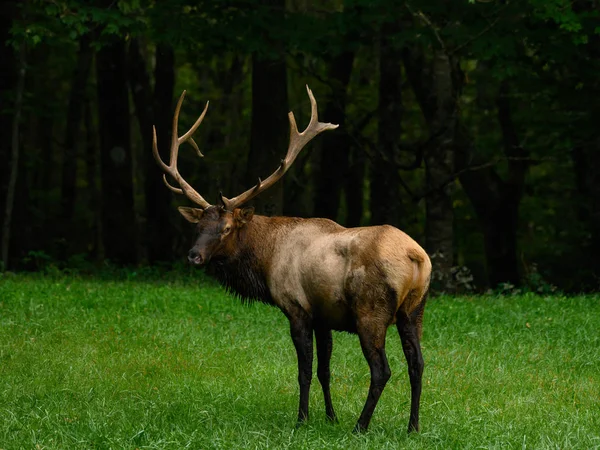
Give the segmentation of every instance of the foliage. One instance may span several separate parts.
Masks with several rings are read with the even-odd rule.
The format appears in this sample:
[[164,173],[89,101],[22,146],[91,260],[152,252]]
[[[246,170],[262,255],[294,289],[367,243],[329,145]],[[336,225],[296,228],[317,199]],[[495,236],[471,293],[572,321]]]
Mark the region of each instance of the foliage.
[[74,0],[51,1],[47,0],[34,0],[21,3],[23,21],[15,23],[12,29],[14,42],[19,42],[24,39],[33,46],[43,43],[48,43],[58,44],[76,40],[81,36],[91,32],[96,33],[100,36],[112,36],[143,30],[144,24],[140,0],[135,0],[112,2],[85,2]]
[[[68,100],[82,38],[90,39],[93,51],[116,39],[139,42],[150,92],[156,85],[156,50],[164,44],[174,48],[175,94],[187,88],[188,94],[181,116],[181,127],[193,123],[205,100],[212,102],[207,117],[196,137],[206,157],[200,164],[189,148],[181,149],[181,165],[186,177],[213,202],[221,191],[234,192],[243,188],[252,123],[252,54],[288,62],[289,104],[301,123],[306,122],[308,107],[303,85],[310,84],[322,108],[329,102],[337,102],[331,61],[344,52],[353,52],[354,58],[346,102],[344,131],[353,144],[352,156],[368,173],[378,149],[380,40],[390,24],[400,24],[384,37],[405,64],[406,50],[420,50],[425,68],[431,61],[432,50],[442,47],[457,62],[456,77],[459,117],[473,138],[473,170],[491,169],[505,183],[510,177],[496,103],[500,85],[507,81],[516,133],[530,160],[518,217],[518,260],[523,288],[548,291],[552,285],[567,291],[598,290],[598,265],[582,262],[581,253],[598,254],[592,250],[598,234],[593,217],[598,202],[585,178],[593,175],[598,110],[600,58],[597,1],[535,0],[520,1],[404,2],[361,0],[287,2],[284,9],[267,1],[233,0],[205,2],[186,0],[122,0],[117,1],[31,0],[18,3],[10,28],[13,47],[26,40],[30,54],[22,130],[25,159],[19,173],[19,201],[11,264],[20,269],[90,273],[103,265],[96,220],[100,210],[97,194],[104,181],[98,179],[99,116],[96,79],[93,68],[84,90],[89,118],[78,136],[76,212],[71,222],[78,231],[67,242],[60,234],[61,177],[65,158]],[[425,243],[425,209],[429,199],[422,155],[432,137],[405,67],[401,71],[401,138],[397,149],[402,199],[381,199],[402,203],[404,210],[398,225],[421,243]],[[490,288],[482,220],[459,185],[452,191],[455,254],[451,255],[454,273],[440,274],[442,284],[456,285],[456,275],[462,280],[461,290]],[[139,261],[144,262],[146,215],[146,161],[150,151],[133,125],[134,188]],[[290,172],[285,189],[296,190],[289,198],[299,199],[290,210],[312,215],[313,181],[319,160],[319,143]],[[173,208],[169,219],[177,234],[172,243],[173,259],[185,254],[189,232]],[[370,175],[362,179],[362,197],[353,200],[365,205],[361,224],[370,225]],[[11,114],[11,87],[2,91],[1,113]],[[587,160],[576,162],[575,151],[589,147]],[[336,217],[344,223],[346,199]]]

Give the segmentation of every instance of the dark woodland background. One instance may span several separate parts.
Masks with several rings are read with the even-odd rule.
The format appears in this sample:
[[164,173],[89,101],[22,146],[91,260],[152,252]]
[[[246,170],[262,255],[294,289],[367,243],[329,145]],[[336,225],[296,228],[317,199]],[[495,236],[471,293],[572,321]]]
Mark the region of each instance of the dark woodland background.
[[286,152],[289,129],[286,113],[292,109],[302,130],[311,111],[305,87],[308,83],[319,104],[320,120],[341,124],[338,130],[320,135],[301,155],[283,180],[253,203],[261,213],[331,218],[346,226],[392,224],[412,235],[434,258],[436,287],[446,290],[523,287],[542,292],[557,289],[572,292],[600,289],[600,2],[596,0],[434,0],[404,2],[393,0],[254,0],[224,1],[164,0],[27,0],[0,2],[0,199],[3,269],[38,270],[47,267],[91,269],[105,265],[142,266],[183,261],[193,234],[175,208],[189,202],[166,189],[151,153],[152,125],[156,123],[162,156],[167,159],[173,109],[182,89],[188,91],[180,119],[180,134],[188,129],[210,99],[208,114],[195,137],[206,158],[200,159],[187,144],[181,148],[179,166],[184,177],[211,203],[217,203],[219,190],[231,198],[272,172]]

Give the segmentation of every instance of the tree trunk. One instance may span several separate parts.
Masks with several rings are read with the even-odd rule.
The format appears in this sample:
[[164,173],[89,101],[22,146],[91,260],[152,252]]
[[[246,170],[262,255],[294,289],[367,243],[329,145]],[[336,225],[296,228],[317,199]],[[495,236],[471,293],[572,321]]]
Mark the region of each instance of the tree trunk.
[[124,41],[118,41],[107,45],[98,51],[96,60],[100,133],[101,169],[102,188],[101,193],[101,217],[103,242],[106,258],[116,263],[132,263],[136,261],[135,243],[136,235],[133,199],[132,160],[130,141],[128,92]]
[[365,166],[366,160],[365,155],[362,149],[356,146],[351,146],[350,152],[350,164],[347,173],[344,190],[345,190],[346,206],[347,211],[345,225],[349,227],[360,227],[364,212],[363,201],[364,192]]
[[466,128],[462,125],[458,134],[455,160],[461,184],[474,208],[483,229],[488,282],[493,288],[504,281],[516,285],[520,282],[517,251],[518,212],[528,166],[526,159],[528,153],[520,147],[518,137],[512,120],[507,82],[502,82],[497,99],[498,117],[503,139],[504,152],[508,160],[508,179],[503,181],[493,167],[487,167],[476,170],[468,170],[473,161],[475,152],[473,143]]
[[395,155],[401,139],[403,110],[401,89],[402,81],[402,62],[400,50],[394,47],[393,41],[390,37],[397,27],[396,23],[383,25],[380,47],[379,68],[379,95],[378,116],[379,120],[378,133],[378,148],[373,157],[371,169],[371,193],[370,197],[371,221],[373,225],[387,224],[398,226],[403,208],[400,193],[400,181],[399,170],[395,163]]
[[[145,183],[147,227],[149,242],[149,258],[151,262],[160,261],[169,261],[173,259],[173,242],[175,234],[175,229],[171,220],[174,212],[171,207],[172,195],[162,182],[162,174],[148,148],[145,154],[145,169],[146,179]],[[155,53],[156,64],[154,74],[155,83],[154,88],[153,107],[154,119],[160,148],[168,147],[170,142],[173,109],[173,99],[175,83],[175,54],[173,48],[166,44],[158,44]]]
[[17,78],[17,83],[15,95],[14,112],[12,127],[11,152],[10,165],[10,174],[6,193],[5,212],[2,231],[2,241],[1,246],[2,266],[4,269],[8,268],[9,260],[10,237],[12,214],[16,188],[19,164],[19,152],[20,148],[19,135],[19,128],[22,109],[25,80],[26,64],[26,44],[22,41],[19,52],[19,68]]
[[425,231],[426,249],[432,258],[434,287],[451,290],[455,288],[451,269],[453,265],[453,215],[452,198],[454,170],[454,151],[458,117],[458,87],[455,82],[456,78],[456,64],[442,48],[434,49],[430,65],[426,60],[422,50],[417,47],[412,49],[404,48],[403,59],[409,81],[428,125],[430,137],[429,144],[424,153],[424,159],[426,167],[426,222]]
[[589,270],[596,275],[596,284],[591,286],[592,289],[598,289],[598,276],[600,273],[600,252],[600,136],[592,137],[576,146],[572,155],[578,191],[583,200],[578,212],[581,220],[588,225],[590,239],[588,245],[582,245],[582,251],[595,256],[589,259]]
[[[258,178],[264,179],[276,170],[287,149],[289,137],[287,81],[287,69],[284,61],[275,61],[263,58],[255,54],[252,58],[252,104],[251,139],[246,178],[247,188],[257,183]],[[279,182],[255,199],[254,203],[257,211],[262,214],[271,215],[281,215],[283,208],[283,183]]]
[[315,171],[314,216],[337,220],[342,190],[349,166],[350,148],[350,141],[348,135],[343,131],[346,117],[345,106],[346,108],[347,91],[355,55],[354,51],[346,51],[335,57],[330,65],[328,78],[332,84],[332,92],[325,104],[324,112],[320,116],[321,121],[334,123],[339,125],[339,129],[325,133],[321,137],[320,155],[319,164]]
[[[88,191],[87,196],[90,205],[101,205],[101,196],[99,183],[100,175],[99,161],[100,157],[97,145],[97,138],[92,115],[92,110],[91,99],[88,93],[84,99],[85,152],[86,173],[86,177],[88,181]],[[92,208],[89,222],[87,228],[89,232],[87,239],[91,243],[90,256],[97,261],[102,261],[104,257],[102,238],[101,216],[99,208]]]
[[[243,96],[246,89],[244,82],[246,76],[244,68],[247,62],[246,56],[235,52],[231,57],[230,64],[224,57],[223,67],[217,68],[220,89],[222,89],[223,101],[219,101],[217,116],[221,117],[225,116],[225,122],[217,140],[213,131],[211,141],[213,148],[217,146],[225,148],[230,147],[237,147],[236,142],[239,142],[239,134],[233,130],[241,130],[243,121],[240,113],[231,114],[230,111],[242,111],[244,102]],[[226,171],[218,170],[219,176],[204,177],[206,192],[214,192],[210,199],[219,200],[214,188],[227,195],[242,191],[248,188],[245,177],[247,172],[246,167],[237,160],[231,165],[231,169]],[[284,183],[284,215],[286,205],[285,198],[289,193]],[[205,173],[209,172],[208,167],[204,166]]]
[[6,205],[7,190],[10,171],[10,165],[6,163],[10,160],[11,148],[11,140],[7,138],[12,132],[14,112],[9,108],[3,105],[9,105],[14,104],[14,91],[17,83],[18,71],[18,62],[15,57],[15,53],[12,47],[7,43],[11,36],[10,31],[16,11],[16,2],[12,1],[0,2],[0,106],[0,136],[4,137],[0,142],[0,182],[0,211],[4,212]]
[[153,96],[149,75],[140,48],[139,39],[133,39],[130,44],[129,53],[129,81],[143,144],[142,166],[144,171],[144,183],[146,224],[142,241],[150,262],[165,261],[172,259],[171,248],[174,231],[169,219],[171,215],[170,204],[171,195],[162,182],[162,174],[152,155],[152,126],[156,125],[159,150],[170,146],[171,123],[173,111],[172,107],[174,84],[174,52],[170,46],[159,44],[156,49],[155,84]]
[[433,258],[432,263],[436,275],[434,279],[442,280],[442,289],[452,290],[454,286],[451,270],[453,266],[453,222],[454,218],[452,200],[453,182],[449,181],[454,175],[453,151],[458,110],[457,105],[457,94],[453,84],[453,70],[452,63],[448,55],[442,49],[434,50],[432,65],[432,94],[436,101],[436,106],[429,124],[430,135],[434,137],[425,152],[424,158],[426,169],[426,187],[429,194],[426,198],[426,224],[425,231],[426,249]]
[[73,230],[70,225],[72,224],[76,193],[77,157],[77,150],[80,140],[80,126],[82,119],[86,85],[93,57],[89,35],[85,35],[80,38],[76,66],[72,76],[64,143],[64,150],[62,176],[61,205],[61,226],[63,237],[68,237]]
[[[17,189],[26,190],[31,198],[26,209],[22,213],[27,214],[31,211],[38,211],[38,220],[28,220],[31,228],[30,237],[23,236],[20,242],[26,243],[27,249],[44,249],[48,253],[54,253],[49,249],[54,249],[58,235],[57,230],[60,226],[57,219],[60,211],[54,201],[55,197],[52,192],[56,185],[51,180],[51,176],[55,168],[55,154],[57,150],[53,133],[55,123],[57,119],[53,116],[34,114],[28,129],[35,130],[33,142],[28,145],[24,141],[22,147],[30,156],[34,148],[37,154],[33,159],[37,162],[33,165],[29,162],[24,165],[31,173],[31,182],[28,187],[18,182]],[[13,216],[17,217],[18,209],[13,212]],[[31,67],[31,56],[29,56]],[[23,185],[21,189],[18,184]]]
[[487,270],[488,270],[488,281],[491,286],[496,286],[500,283],[507,282],[516,285],[519,281],[517,250],[518,200],[512,196],[505,196],[500,200],[496,202],[486,216],[482,217]]
[[[592,262],[595,275],[600,274],[600,240],[600,137],[596,137],[587,147],[587,159],[589,166],[588,172],[589,176],[588,182],[590,195],[591,243],[591,252],[595,257]],[[598,288],[597,284],[594,288]]]
[[[572,128],[575,132],[574,141],[579,141],[573,151],[572,156],[578,191],[581,195],[583,201],[579,208],[579,216],[588,226],[590,240],[588,245],[583,246],[582,251],[595,256],[590,259],[587,269],[593,274],[593,284],[589,287],[596,290],[600,287],[600,136],[598,129],[598,117],[600,117],[600,105],[597,100],[588,102],[580,116],[584,119]],[[600,35],[595,34],[589,36],[589,41],[584,48],[591,61],[595,61],[597,67],[600,60]],[[600,93],[600,83],[597,76],[590,82],[584,84],[587,99],[597,99]],[[594,7],[593,2],[584,2],[573,7],[590,14]]]

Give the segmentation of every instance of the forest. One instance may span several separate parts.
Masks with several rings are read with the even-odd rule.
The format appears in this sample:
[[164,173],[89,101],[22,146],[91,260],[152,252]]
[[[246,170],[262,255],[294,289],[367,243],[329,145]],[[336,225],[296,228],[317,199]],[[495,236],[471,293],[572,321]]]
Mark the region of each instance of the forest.
[[427,0],[423,1],[361,0],[88,0],[8,0],[0,3],[0,211],[2,270],[33,271],[51,268],[93,271],[108,265],[123,267],[167,266],[184,261],[194,231],[175,208],[190,202],[165,187],[161,171],[152,156],[152,126],[156,126],[160,153],[167,160],[175,104],[184,89],[187,93],[180,117],[180,134],[189,129],[209,101],[207,116],[194,137],[204,159],[189,145],[182,146],[178,164],[185,179],[211,203],[218,204],[220,192],[231,198],[272,173],[285,153],[289,136],[288,111],[293,111],[302,130],[310,117],[307,84],[316,96],[321,121],[339,124],[339,129],[321,134],[302,152],[283,180],[257,198],[253,205],[260,214],[330,218],[347,227],[391,224],[407,232],[427,250],[434,264],[434,287],[445,292],[526,289],[538,292],[586,292],[600,289],[600,2],[596,0]]

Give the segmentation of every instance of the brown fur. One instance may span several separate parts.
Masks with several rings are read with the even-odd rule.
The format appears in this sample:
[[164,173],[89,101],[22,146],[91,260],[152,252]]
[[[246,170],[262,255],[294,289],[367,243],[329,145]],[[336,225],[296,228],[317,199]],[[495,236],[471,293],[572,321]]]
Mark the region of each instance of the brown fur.
[[293,113],[289,112],[290,140],[287,153],[276,171],[250,189],[231,199],[221,196],[223,207],[212,206],[180,176],[177,166],[177,158],[180,144],[189,140],[199,153],[198,147],[191,137],[204,118],[208,105],[190,130],[182,136],[178,136],[178,119],[185,92],[181,96],[176,108],[173,123],[170,164],[165,164],[159,156],[155,129],[153,137],[153,155],[162,170],[180,185],[177,189],[164,180],[171,191],[185,195],[203,209],[180,208],[180,213],[197,227],[197,239],[188,255],[189,262],[199,265],[207,265],[220,282],[243,298],[259,300],[276,305],[289,318],[291,335],[298,356],[298,380],[300,389],[299,422],[308,419],[308,397],[312,374],[314,332],[318,362],[317,375],[323,389],[327,418],[336,420],[330,393],[330,360],[332,348],[331,329],[358,333],[363,353],[370,367],[371,379],[368,397],[355,427],[356,431],[366,430],[381,393],[391,374],[385,351],[385,338],[388,327],[395,322],[407,362],[411,386],[411,409],[408,431],[418,430],[423,366],[420,344],[423,311],[431,273],[431,262],[422,248],[402,231],[390,226],[382,226],[347,229],[329,220],[255,216],[252,208],[238,208],[277,182],[287,171],[305,145],[323,131],[335,129],[338,125],[318,122],[317,102],[307,85],[311,106],[311,120],[303,133],[298,131]]
[[[252,209],[237,209],[231,212],[219,207],[212,206],[204,210],[181,209],[182,214],[197,226],[198,238],[190,253],[190,260],[198,264],[206,264],[210,273],[229,289],[244,299],[262,301],[277,306],[290,320],[294,342],[299,355],[301,394],[300,421],[308,415],[306,379],[311,380],[306,367],[312,363],[312,342],[309,349],[305,332],[315,330],[337,330],[357,333],[371,369],[374,394],[370,394],[356,429],[366,429],[378,398],[377,386],[384,385],[390,375],[384,350],[386,329],[396,322],[402,338],[414,392],[409,430],[418,430],[418,408],[422,367],[419,343],[425,299],[431,274],[431,262],[425,251],[405,233],[391,226],[345,228],[328,219],[303,219],[299,218],[254,216]],[[334,415],[333,408],[325,395],[328,415]],[[321,357],[318,365],[329,365]]]
[[[396,312],[400,309],[409,314],[416,308],[428,287],[431,264],[425,251],[406,234],[390,226],[367,227],[348,229],[326,219],[302,219],[298,218],[254,216],[250,222],[237,224],[237,229],[228,239],[224,239],[211,258],[214,265],[234,271],[240,264],[251,269],[255,278],[277,294],[272,297],[249,296],[250,299],[272,302],[284,312],[290,312],[289,302],[300,303],[305,311],[317,321],[328,321],[333,314],[335,329],[353,331],[355,318],[371,311],[388,319],[388,325],[395,323]],[[217,227],[216,221],[231,224],[237,220],[234,214],[223,211],[218,216],[215,209],[206,215],[212,214],[211,227]],[[390,290],[395,291],[395,302],[388,305],[380,299]],[[249,290],[240,286],[241,292],[229,283],[224,283],[244,298]],[[286,244],[291,235],[294,240],[292,245]],[[289,266],[292,261],[300,265]],[[323,241],[324,248],[318,241]]]

